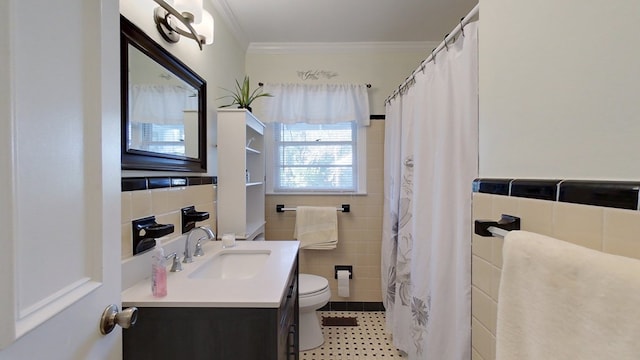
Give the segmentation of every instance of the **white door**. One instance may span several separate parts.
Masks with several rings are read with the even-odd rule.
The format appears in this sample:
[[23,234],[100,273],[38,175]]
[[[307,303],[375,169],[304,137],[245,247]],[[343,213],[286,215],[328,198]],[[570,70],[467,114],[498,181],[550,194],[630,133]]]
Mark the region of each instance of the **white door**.
[[118,1],[114,0],[3,0],[0,6],[0,290],[0,359],[119,359],[121,355],[121,329],[103,337],[99,330],[99,319],[106,305],[120,303],[120,198],[119,31]]

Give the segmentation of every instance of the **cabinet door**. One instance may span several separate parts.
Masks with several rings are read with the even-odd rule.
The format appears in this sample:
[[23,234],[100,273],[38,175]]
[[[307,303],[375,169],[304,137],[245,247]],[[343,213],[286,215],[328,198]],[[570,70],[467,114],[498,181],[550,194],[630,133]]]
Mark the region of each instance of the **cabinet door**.
[[277,308],[144,308],[139,308],[139,320],[135,327],[124,332],[123,346],[124,360],[153,359],[225,360],[277,360]]
[[287,291],[281,303],[279,314],[278,360],[297,360],[299,355],[298,313],[298,280],[297,261],[288,282]]

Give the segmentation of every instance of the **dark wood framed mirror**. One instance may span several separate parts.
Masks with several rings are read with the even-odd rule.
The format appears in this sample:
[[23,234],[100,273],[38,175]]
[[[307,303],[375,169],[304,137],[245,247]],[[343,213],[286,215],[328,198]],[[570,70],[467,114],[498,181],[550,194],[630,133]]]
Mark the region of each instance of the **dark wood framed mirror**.
[[121,133],[121,162],[123,170],[146,170],[200,172],[206,172],[206,81],[147,35],[122,15],[120,19],[121,33]]

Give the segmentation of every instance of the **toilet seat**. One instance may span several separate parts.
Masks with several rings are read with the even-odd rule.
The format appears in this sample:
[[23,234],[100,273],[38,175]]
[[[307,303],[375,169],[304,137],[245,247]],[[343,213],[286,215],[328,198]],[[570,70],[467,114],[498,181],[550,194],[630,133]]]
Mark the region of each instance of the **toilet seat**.
[[328,280],[322,277],[310,274],[299,274],[299,283],[298,281],[299,290],[298,288],[299,297],[310,297],[326,291],[329,286]]

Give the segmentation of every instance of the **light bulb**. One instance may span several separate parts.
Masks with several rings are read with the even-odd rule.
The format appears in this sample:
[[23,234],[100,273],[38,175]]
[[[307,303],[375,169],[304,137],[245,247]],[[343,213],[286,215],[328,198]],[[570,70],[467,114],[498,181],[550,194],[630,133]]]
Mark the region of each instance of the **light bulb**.
[[214,20],[211,14],[207,11],[203,9],[202,20],[200,23],[195,25],[195,29],[199,35],[204,37],[205,41],[204,44],[209,45],[213,43],[214,39]]

